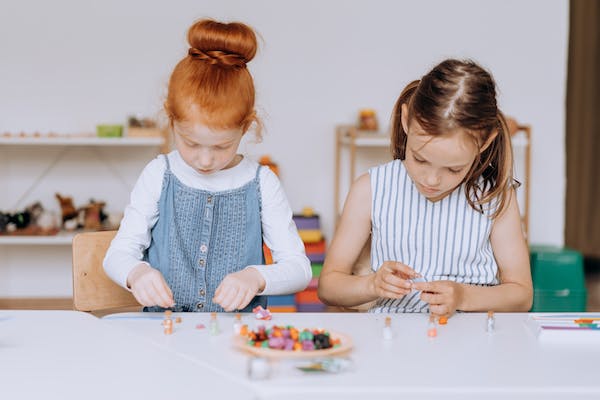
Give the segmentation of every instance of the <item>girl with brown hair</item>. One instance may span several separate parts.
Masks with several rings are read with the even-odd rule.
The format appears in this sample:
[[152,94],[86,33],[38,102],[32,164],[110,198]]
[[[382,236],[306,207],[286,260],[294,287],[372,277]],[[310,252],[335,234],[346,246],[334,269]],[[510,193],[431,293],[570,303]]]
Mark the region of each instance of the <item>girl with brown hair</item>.
[[[495,83],[491,75],[474,62],[449,59],[440,63],[419,80],[412,82],[402,91],[393,111],[392,126],[392,162],[375,167],[355,181],[348,195],[339,226],[329,248],[319,283],[319,297],[328,304],[348,307],[374,301],[371,312],[429,312],[438,316],[450,316],[456,311],[527,311],[532,305],[532,287],[527,246],[523,235],[512,170],[512,154],[510,138],[504,117],[497,106]],[[352,268],[370,235],[372,275],[352,275]]]

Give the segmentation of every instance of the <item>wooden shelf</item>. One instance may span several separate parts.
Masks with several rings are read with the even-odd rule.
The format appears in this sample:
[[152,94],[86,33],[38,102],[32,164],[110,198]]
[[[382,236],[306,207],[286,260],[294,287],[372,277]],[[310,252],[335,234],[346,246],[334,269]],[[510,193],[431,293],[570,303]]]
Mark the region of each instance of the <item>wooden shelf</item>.
[[345,133],[341,135],[340,140],[341,144],[348,145],[352,145],[359,147],[388,147],[390,144],[390,137],[383,133],[360,133],[360,131],[353,136],[348,132],[352,131],[344,131]]
[[86,136],[74,136],[42,137],[0,137],[0,145],[7,145],[46,146],[50,145],[63,146],[161,146],[165,143],[164,138],[158,137],[108,137]]
[[55,235],[41,236],[9,235],[4,235],[0,236],[0,245],[68,245],[70,246],[76,233],[70,232],[66,232]]

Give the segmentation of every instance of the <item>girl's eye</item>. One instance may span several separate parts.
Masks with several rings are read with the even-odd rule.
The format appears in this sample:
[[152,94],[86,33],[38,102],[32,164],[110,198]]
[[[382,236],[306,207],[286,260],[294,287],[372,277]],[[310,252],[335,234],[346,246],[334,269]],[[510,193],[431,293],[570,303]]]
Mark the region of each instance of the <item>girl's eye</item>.
[[425,163],[425,160],[417,158],[416,156],[413,156],[413,159],[418,163]]
[[456,170],[454,169],[449,169],[451,168],[448,169],[450,173],[455,174],[457,174],[461,172],[463,170],[461,169]]

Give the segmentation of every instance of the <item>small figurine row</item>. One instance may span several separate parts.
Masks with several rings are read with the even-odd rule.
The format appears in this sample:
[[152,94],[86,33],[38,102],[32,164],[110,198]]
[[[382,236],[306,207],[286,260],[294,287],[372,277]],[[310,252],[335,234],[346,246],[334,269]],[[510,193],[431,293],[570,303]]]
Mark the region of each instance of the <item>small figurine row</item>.
[[53,213],[45,211],[40,202],[36,202],[22,210],[20,210],[14,213],[0,212],[0,233],[12,233],[19,229],[24,229],[30,227],[36,227],[43,231],[50,231],[56,228],[56,217]]
[[81,207],[76,208],[71,197],[61,195],[57,192],[55,196],[58,201],[60,208],[60,216],[57,216],[54,212],[45,210],[40,202],[36,202],[22,210],[12,213],[0,212],[0,233],[12,233],[18,230],[27,230],[28,234],[56,234],[60,229],[71,230],[79,229],[94,230],[99,230],[108,225],[107,227],[118,226],[121,216],[120,214],[111,215],[107,215],[104,211],[105,202],[98,202],[91,199],[89,203]]
[[332,338],[328,331],[321,329],[306,329],[300,330],[292,326],[274,326],[268,329],[262,325],[255,331],[247,331],[243,329],[240,333],[248,338],[247,344],[250,346],[290,351],[308,351],[325,349],[338,347],[342,344],[340,338]]

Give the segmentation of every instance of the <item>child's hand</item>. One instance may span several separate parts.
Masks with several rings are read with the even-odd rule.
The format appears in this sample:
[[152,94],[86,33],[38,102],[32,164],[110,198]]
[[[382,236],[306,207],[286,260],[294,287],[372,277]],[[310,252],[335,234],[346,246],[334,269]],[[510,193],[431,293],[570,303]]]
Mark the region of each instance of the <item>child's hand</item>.
[[145,263],[141,263],[134,268],[129,274],[127,278],[127,283],[137,301],[144,306],[159,306],[165,308],[173,307],[175,305],[172,292],[160,271],[159,271]]
[[413,288],[422,292],[420,296],[422,301],[429,303],[431,315],[442,316],[450,317],[459,307],[462,302],[463,302],[464,290],[462,285],[453,281],[435,281],[431,282],[417,282],[413,284]]
[[266,283],[261,273],[254,268],[246,268],[246,269],[233,273],[227,275],[216,289],[213,301],[221,306],[226,311],[230,311],[242,309],[249,304],[252,299],[256,294],[264,289]]
[[412,283],[408,280],[419,276],[419,274],[411,268],[403,263],[391,261],[385,261],[380,267],[375,274],[372,275],[372,288],[378,297],[391,298],[399,298],[411,292]]

